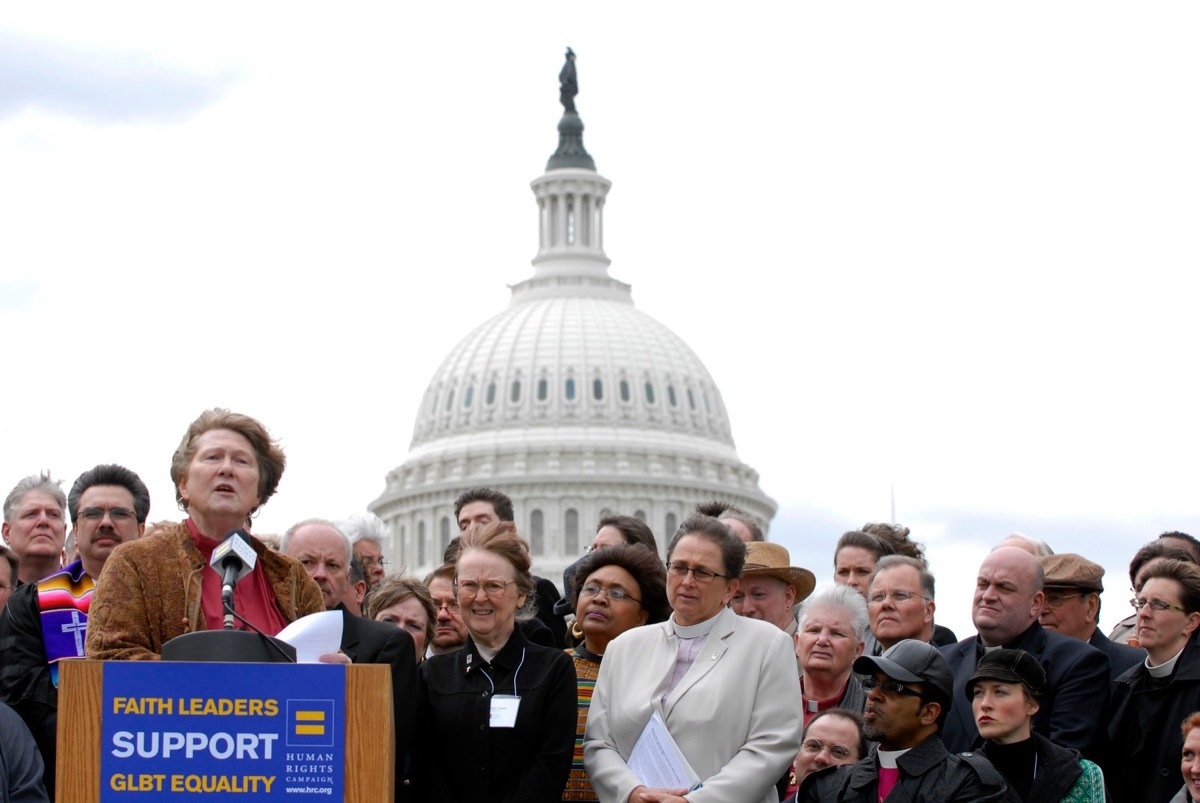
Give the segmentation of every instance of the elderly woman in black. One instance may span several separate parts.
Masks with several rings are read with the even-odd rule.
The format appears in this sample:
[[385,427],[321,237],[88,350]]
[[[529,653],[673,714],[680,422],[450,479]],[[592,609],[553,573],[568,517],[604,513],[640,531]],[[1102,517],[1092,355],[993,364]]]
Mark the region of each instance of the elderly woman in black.
[[528,547],[511,522],[500,521],[468,529],[461,537],[462,550],[456,565],[455,591],[469,639],[461,650],[429,658],[419,668],[423,694],[421,717],[427,733],[415,752],[416,796],[429,801],[555,803],[560,800],[570,767],[577,713],[575,665],[565,651],[527,642],[516,620],[534,615],[527,605],[534,591]]

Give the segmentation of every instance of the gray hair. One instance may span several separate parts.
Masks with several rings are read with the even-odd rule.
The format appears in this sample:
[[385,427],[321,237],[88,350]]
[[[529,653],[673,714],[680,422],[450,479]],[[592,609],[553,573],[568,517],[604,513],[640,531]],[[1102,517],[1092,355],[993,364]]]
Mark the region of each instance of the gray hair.
[[320,525],[329,527],[345,540],[347,567],[353,559],[352,546],[350,540],[342,530],[333,522],[325,519],[317,518],[309,518],[292,525],[281,535],[278,551],[284,554],[288,554],[288,547],[292,538],[299,529],[311,525]]
[[902,566],[909,566],[917,570],[922,594],[929,600],[935,600],[935,581],[934,576],[928,569],[924,563],[918,559],[903,555],[888,555],[880,559],[870,577],[868,585],[868,593],[875,580],[876,576],[883,570]]
[[1036,557],[1045,557],[1055,554],[1053,550],[1046,541],[1029,537],[1019,532],[1014,531],[999,542],[992,550],[993,551],[1005,546],[1016,546],[1010,542],[1018,541],[1028,545],[1032,550]]
[[57,503],[61,512],[65,513],[67,509],[67,501],[65,493],[60,486],[61,482],[52,479],[49,470],[37,475],[30,475],[19,481],[6,498],[4,504],[4,521],[10,524],[24,496],[33,491],[40,491],[53,497]]
[[351,544],[356,544],[362,540],[373,542],[382,548],[390,535],[387,525],[376,515],[369,513],[360,513],[351,515],[337,524],[337,528],[350,539]]
[[869,627],[869,615],[864,597],[852,587],[838,584],[828,584],[816,589],[801,605],[799,616],[799,629],[803,630],[805,621],[812,608],[819,606],[833,606],[840,607],[851,613],[854,630],[858,641],[863,642]]

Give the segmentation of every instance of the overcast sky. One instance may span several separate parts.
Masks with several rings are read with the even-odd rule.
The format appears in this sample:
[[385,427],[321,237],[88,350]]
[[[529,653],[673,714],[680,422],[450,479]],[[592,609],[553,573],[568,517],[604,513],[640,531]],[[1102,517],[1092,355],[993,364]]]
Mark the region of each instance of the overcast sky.
[[889,519],[893,483],[897,516],[926,544],[939,581],[940,621],[969,635],[969,590],[984,549],[1014,529],[1046,539],[1059,551],[1084,551],[1109,569],[1104,625],[1125,614],[1127,561],[1140,544],[1168,527],[1200,533],[1196,353],[1200,10],[1194,3],[742,3],[648,4],[359,4],[251,3],[26,5],[7,9],[0,25],[0,335],[6,367],[0,433],[0,486],[45,467],[68,481],[97,462],[122,461],[150,483],[154,518],[176,517],[168,461],[186,425],[205,407],[226,406],[260,417],[286,445],[290,467],[256,528],[274,532],[305,516],[338,517],[365,508],[406,454],[421,393],[441,359],[464,334],[508,303],[507,285],[527,277],[537,244],[536,206],[528,186],[556,146],[557,76],[567,44],[576,50],[586,145],[613,186],[606,209],[606,247],[615,277],[633,283],[635,302],[690,342],[723,390],[739,452],[781,507],[771,535],[826,580],[837,535],[866,521]]

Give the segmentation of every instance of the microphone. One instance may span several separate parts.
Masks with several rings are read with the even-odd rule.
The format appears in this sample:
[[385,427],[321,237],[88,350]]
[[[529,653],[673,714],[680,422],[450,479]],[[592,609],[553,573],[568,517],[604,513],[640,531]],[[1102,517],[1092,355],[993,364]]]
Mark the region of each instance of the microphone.
[[233,595],[235,583],[253,571],[256,564],[257,554],[249,542],[250,536],[243,530],[239,529],[230,533],[224,542],[214,549],[209,565],[222,576],[222,600],[226,611],[224,625],[225,629],[233,629]]

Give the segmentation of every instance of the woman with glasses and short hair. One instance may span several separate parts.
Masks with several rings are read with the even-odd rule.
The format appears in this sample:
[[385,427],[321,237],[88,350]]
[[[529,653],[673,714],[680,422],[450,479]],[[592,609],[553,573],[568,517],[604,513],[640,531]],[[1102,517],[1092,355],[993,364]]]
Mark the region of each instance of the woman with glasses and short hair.
[[570,768],[577,712],[575,665],[564,651],[528,642],[516,622],[536,615],[532,607],[534,587],[528,546],[512,522],[499,521],[470,527],[461,537],[461,551],[456,564],[455,587],[460,614],[469,634],[463,649],[429,658],[421,665],[422,701],[421,720],[425,725],[427,737],[419,741],[414,759],[415,798],[432,801],[521,801],[550,803],[560,801]]
[[[745,561],[746,545],[718,520],[698,513],[685,521],[668,545],[667,595],[674,612],[667,622],[630,629],[609,644],[593,696],[584,740],[584,762],[592,785],[601,801],[679,803],[686,800],[778,803],[775,782],[786,771],[801,746],[800,693],[790,641],[784,632],[771,623],[739,616],[727,607],[737,589]],[[628,765],[635,744],[656,714],[695,774],[688,785],[701,784],[691,795],[688,787],[653,788]]]
[[1197,633],[1200,626],[1200,568],[1189,562],[1168,559],[1144,569],[1139,577],[1143,584],[1132,602],[1137,612],[1137,636],[1148,655],[1146,661],[1121,675],[1114,684],[1108,720],[1108,752],[1103,762],[1115,800],[1167,801],[1176,791],[1177,770],[1183,739],[1178,725],[1192,712],[1200,708],[1200,648],[1197,644]]
[[591,699],[603,657],[611,640],[632,628],[665,621],[671,612],[666,595],[666,571],[658,556],[641,544],[622,544],[598,548],[576,564],[575,585],[571,595],[576,601],[575,618],[570,635],[576,646],[568,650],[575,664],[578,687],[578,714],[575,749],[570,775],[563,796],[563,801],[598,800],[588,780],[583,763],[582,745]]

